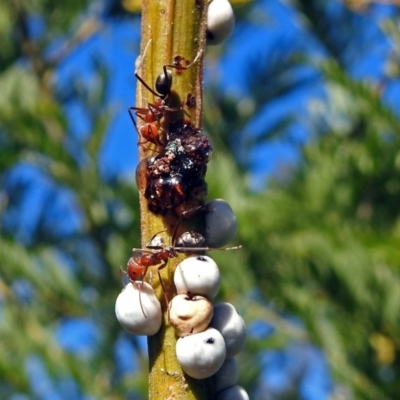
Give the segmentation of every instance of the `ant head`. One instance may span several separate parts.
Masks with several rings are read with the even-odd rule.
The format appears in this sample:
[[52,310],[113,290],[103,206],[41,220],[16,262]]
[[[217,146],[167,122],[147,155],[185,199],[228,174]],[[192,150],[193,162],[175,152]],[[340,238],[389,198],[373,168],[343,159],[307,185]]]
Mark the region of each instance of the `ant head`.
[[128,261],[126,268],[126,272],[128,276],[131,281],[135,281],[137,280],[143,275],[144,269],[143,265],[140,262],[140,258],[136,256],[137,257],[133,256]]
[[171,90],[172,82],[172,73],[164,67],[164,69],[162,73],[157,77],[155,84],[156,91],[159,93],[162,98],[166,97],[170,94]]

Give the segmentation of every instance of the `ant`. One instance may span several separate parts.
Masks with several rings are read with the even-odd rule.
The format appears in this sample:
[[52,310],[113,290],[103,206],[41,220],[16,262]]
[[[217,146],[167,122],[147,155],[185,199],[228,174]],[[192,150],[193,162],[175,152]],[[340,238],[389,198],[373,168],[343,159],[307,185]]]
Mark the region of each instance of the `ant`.
[[[173,92],[171,91],[172,83],[172,72],[166,68],[168,67],[176,69],[177,74],[181,74],[183,70],[189,69],[192,65],[196,63],[202,53],[200,51],[191,64],[183,57],[178,55],[174,57],[174,64],[164,64],[163,71],[156,79],[155,84],[155,90],[150,87],[136,71],[135,76],[142,85],[151,93],[156,97],[154,103],[149,103],[147,108],[136,107],[134,106],[128,108],[129,115],[140,137],[144,138],[145,141],[139,141],[139,145],[143,145],[149,142],[161,147],[166,146],[166,139],[162,127],[161,120],[165,117],[167,112],[182,112],[186,103],[190,107],[194,107],[193,98],[188,95],[188,99],[177,107],[169,107],[174,99]],[[133,113],[144,121],[144,125],[138,128],[134,118]],[[177,120],[184,119],[180,115]],[[181,65],[184,60],[186,65]],[[191,101],[189,104],[189,97]]]
[[[166,302],[168,305],[168,300],[165,287],[161,277],[160,271],[166,267],[169,258],[173,258],[178,256],[178,253],[182,248],[172,246],[164,247],[163,240],[159,240],[156,244],[155,239],[158,238],[157,234],[152,237],[147,245],[146,244],[147,249],[132,249],[133,255],[128,261],[125,273],[128,275],[129,279],[132,283],[142,278],[142,285],[149,267],[161,264],[157,269],[158,278],[165,296]],[[147,317],[144,311],[140,294],[139,296],[140,305],[143,313],[147,319]]]
[[[176,233],[181,219],[180,217],[175,227],[173,234],[173,245],[165,247],[163,238],[160,237],[158,233],[152,236],[145,249],[132,249],[133,255],[128,261],[125,272],[131,282],[135,282],[141,277],[143,282],[149,267],[159,265],[157,269],[158,278],[165,296],[166,302],[168,304],[167,292],[161,277],[160,271],[166,267],[169,259],[178,257],[179,253],[203,253],[212,250],[231,250],[240,249],[242,245],[226,248],[217,249],[208,247],[204,247],[205,239],[200,233],[189,231],[183,233],[175,240]],[[139,296],[140,305],[143,313],[146,317],[141,301],[141,297]]]
[[[144,86],[148,90],[156,97],[155,103],[149,103],[147,108],[136,107],[134,106],[128,108],[129,115],[136,129],[144,140],[145,141],[139,141],[138,145],[143,145],[149,142],[161,147],[165,146],[166,142],[162,130],[161,121],[167,111],[180,111],[181,108],[170,108],[166,103],[171,94],[172,78],[172,72],[166,69],[167,65],[164,64],[163,71],[157,78],[155,84],[156,90],[153,90],[135,71],[135,76]],[[144,124],[138,129],[133,113],[144,121]]]
[[[163,65],[163,71],[157,78],[155,84],[155,91],[135,72],[135,76],[142,85],[156,97],[154,103],[148,103],[148,107],[144,108],[133,106],[128,108],[129,115],[140,137],[144,138],[144,141],[139,141],[138,145],[143,145],[149,142],[163,148],[166,144],[166,139],[162,128],[161,120],[165,117],[167,112],[178,112],[183,110],[183,105],[176,107],[169,107],[168,103],[171,98],[172,76],[171,71],[167,70],[168,65]],[[139,118],[143,120],[144,124],[138,129],[134,116],[134,114]]]
[[202,252],[212,250],[207,247],[199,247],[200,245],[204,245],[205,241],[204,237],[198,233],[190,231],[191,232],[185,232],[175,241],[175,245],[165,247],[163,238],[158,237],[159,233],[155,234],[146,245],[146,249],[132,249],[133,255],[128,261],[127,266],[126,273],[131,281],[136,281],[142,276],[143,280],[147,273],[149,267],[158,265],[162,263],[162,265],[157,268],[159,279],[164,292],[166,292],[161,278],[160,271],[167,265],[168,259],[177,257],[179,253]]

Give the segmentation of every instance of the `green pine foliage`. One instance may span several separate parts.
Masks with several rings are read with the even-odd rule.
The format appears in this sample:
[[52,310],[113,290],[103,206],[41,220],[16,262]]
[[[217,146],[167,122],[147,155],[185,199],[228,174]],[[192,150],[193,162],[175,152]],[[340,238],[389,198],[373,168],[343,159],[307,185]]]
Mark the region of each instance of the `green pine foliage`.
[[[216,85],[205,93],[205,127],[212,137],[215,149],[208,176],[210,198],[222,197],[231,203],[240,223],[236,242],[244,246],[240,251],[213,252],[223,276],[220,300],[233,302],[248,324],[261,320],[274,328],[273,334],[261,338],[249,337],[245,351],[239,355],[240,381],[255,398],[261,369],[260,356],[266,349],[283,349],[289,343],[315,344],[324,350],[334,381],[332,398],[390,399],[400,393],[399,374],[400,287],[399,206],[399,115],[386,100],[386,93],[399,78],[399,57],[394,50],[386,61],[387,73],[378,79],[359,80],[350,70],[358,54],[360,16],[344,8],[333,14],[328,12],[329,2],[299,1],[292,3],[307,32],[327,50],[315,60],[300,46],[295,58],[277,52],[272,63],[257,63],[248,82],[251,98],[239,99],[224,94]],[[55,13],[53,2],[37,1],[30,7],[0,5],[0,36],[5,44],[0,59],[0,185],[0,398],[7,399],[17,392],[36,399],[27,371],[30,360],[40,358],[55,386],[64,378],[73,378],[83,392],[101,399],[124,399],[128,393],[145,399],[147,362],[135,337],[131,337],[139,364],[134,374],[120,375],[115,360],[115,343],[125,335],[114,317],[114,303],[121,286],[120,267],[126,262],[132,247],[139,245],[139,213],[134,177],[103,178],[98,160],[113,111],[105,105],[105,88],[112,80],[112,73],[99,66],[91,88],[82,90],[77,80],[72,86],[73,96],[81,101],[90,117],[92,134],[88,139],[72,138],[62,102],[54,92],[51,78],[55,65],[43,63],[43,49],[59,35],[69,37],[85,4],[71,2]],[[301,149],[301,162],[286,166],[257,191],[250,188],[251,149],[276,138],[285,139],[285,131],[295,123],[305,124],[311,138]],[[307,81],[286,80],[288,74],[306,65],[313,69],[324,89],[324,95],[310,98],[306,115],[291,111],[257,136],[248,136],[248,124],[268,106],[302,87]],[[91,320],[100,331],[92,354],[78,353],[61,348],[56,336],[60,326],[69,319]],[[47,34],[37,42],[24,31],[26,13],[40,12],[47,25]],[[76,230],[60,231],[57,221],[70,215],[55,214],[53,206],[66,197],[71,215],[77,216]],[[386,24],[386,35],[398,49],[400,40],[395,28],[399,22],[394,15]],[[33,206],[37,181],[46,187],[40,209]],[[22,212],[32,202],[35,224],[25,227]],[[299,377],[293,377],[293,385],[280,398],[298,398]],[[11,179],[23,165],[35,173],[17,181]],[[369,43],[363,35],[363,43],[367,52]],[[30,60],[32,68],[19,60]],[[18,40],[8,41],[12,34]],[[79,156],[71,151],[79,148]]]

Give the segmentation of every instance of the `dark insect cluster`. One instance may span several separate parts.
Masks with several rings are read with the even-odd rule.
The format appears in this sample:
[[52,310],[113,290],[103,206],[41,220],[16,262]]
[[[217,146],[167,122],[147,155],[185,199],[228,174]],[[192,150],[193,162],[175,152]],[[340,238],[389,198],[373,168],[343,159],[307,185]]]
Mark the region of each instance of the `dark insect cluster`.
[[[156,80],[156,92],[152,89],[136,74],[140,82],[152,93],[157,97],[155,104],[148,104],[148,108],[131,107],[129,111],[134,111],[137,117],[141,118],[146,122],[139,130],[140,139],[138,144],[149,142],[157,145],[157,155],[139,164],[137,171],[138,182],[145,179],[145,185],[141,184],[140,189],[148,201],[149,209],[156,214],[165,215],[168,211],[173,211],[178,215],[182,215],[186,211],[205,204],[207,197],[207,186],[205,179],[207,165],[212,153],[212,146],[209,138],[200,130],[195,128],[190,121],[185,120],[183,116],[167,124],[162,122],[172,113],[183,110],[185,106],[192,108],[196,106],[193,94],[189,94],[179,108],[172,108],[167,104],[172,95],[172,73],[164,66],[163,71]],[[189,66],[183,65],[184,58],[176,56],[174,61],[176,65],[168,65],[174,68],[180,73]],[[131,113],[132,120],[136,124]]]
[[212,154],[212,146],[208,137],[199,130],[197,130],[190,125],[184,125],[169,133],[169,140],[163,151],[153,158],[147,163],[146,178],[146,187],[144,195],[148,201],[149,209],[158,214],[164,214],[170,210],[174,210],[179,214],[189,209],[205,203],[207,196],[207,185],[205,181],[205,176],[207,168],[207,164]]

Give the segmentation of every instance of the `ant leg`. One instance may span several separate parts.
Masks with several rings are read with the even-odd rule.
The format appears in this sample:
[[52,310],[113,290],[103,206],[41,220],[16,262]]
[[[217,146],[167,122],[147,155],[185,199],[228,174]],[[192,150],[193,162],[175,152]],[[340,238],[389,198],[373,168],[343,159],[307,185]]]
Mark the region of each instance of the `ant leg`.
[[147,111],[150,111],[154,119],[154,121],[159,121],[163,118],[165,109],[166,110],[169,111],[167,106],[162,105],[162,106],[156,104],[150,103],[148,103],[148,107]]
[[[139,113],[138,115],[137,108],[135,107],[129,107],[128,109],[129,115],[133,124],[138,135],[140,141],[141,136],[137,125],[137,124],[133,115],[133,110],[135,110],[135,115],[138,117],[143,119],[140,115]],[[142,143],[137,143],[140,144],[144,144]],[[147,143],[146,141],[145,143]]]
[[139,136],[139,132],[136,121],[135,120],[133,115],[132,110],[134,110],[134,107],[129,107],[128,109],[129,115],[133,123],[138,134]]
[[[141,297],[142,289],[144,281],[145,280],[142,280],[139,288],[139,303],[144,316],[147,320],[147,316],[144,310],[142,301]],[[135,284],[135,282],[131,282],[134,284]]]
[[177,234],[179,226],[183,219],[191,217],[201,211],[204,211],[205,207],[204,205],[201,205],[188,210],[182,212],[179,217],[178,220],[175,225],[172,236],[172,244],[175,244]]
[[185,218],[189,218],[201,211],[204,211],[205,209],[205,205],[199,205],[201,206],[197,206],[190,209],[182,212],[181,217]]
[[167,292],[164,285],[161,275],[160,270],[164,269],[167,266],[168,260],[165,260],[163,264],[157,268],[157,271],[159,279],[164,295],[167,307],[168,307],[169,301],[167,294]]
[[141,145],[146,152],[149,149],[144,145],[148,142],[141,142],[141,136],[138,129],[137,124],[132,114],[132,107],[129,107],[128,109],[129,115],[134,125],[135,129],[137,132],[138,137],[139,141],[138,142],[138,146]]
[[154,115],[155,119],[159,120],[162,119],[158,116],[161,114],[163,115],[163,112],[166,111],[171,112],[175,112],[182,111],[185,103],[184,101],[180,107],[170,107],[164,104],[162,106],[150,103],[148,104],[149,108],[149,109],[152,113]]
[[203,54],[203,50],[201,49],[197,52],[196,56],[192,62],[185,66],[180,64],[183,60],[187,61],[184,57],[178,56],[174,57],[174,62],[171,64],[166,64],[164,67],[164,74],[166,74],[166,67],[168,67],[176,69],[178,74],[180,74],[182,70],[186,70],[190,68],[199,61],[199,60]]
[[172,243],[172,246],[174,246],[176,241],[176,237],[179,226],[182,220],[182,215],[180,215],[177,222],[176,222],[172,235],[171,239]]
[[139,301],[141,309],[146,319],[147,317],[147,316],[144,310],[142,301],[141,296],[142,289],[145,279],[149,267],[148,262],[144,267],[142,276],[142,280],[140,284],[139,291]]
[[137,72],[135,72],[135,76],[142,84],[145,88],[151,92],[154,96],[159,97],[161,96],[149,86],[144,80],[144,79],[139,76]]
[[195,253],[211,251],[216,250],[220,251],[224,251],[237,250],[242,248],[242,245],[238,245],[236,246],[225,248],[220,248],[200,247],[174,247],[174,250],[179,253],[191,253],[191,252]]
[[131,114],[133,110],[135,114],[135,115],[142,120],[145,121],[145,117],[142,116],[145,115],[148,113],[149,109],[145,108],[135,107],[137,106],[130,106],[132,107],[128,107],[128,110]]
[[152,243],[157,236],[161,233],[165,232],[167,229],[168,228],[164,228],[164,229],[152,235],[150,239],[146,245],[147,248],[154,250],[161,250],[164,246],[164,241],[161,237],[159,243],[152,244]]

